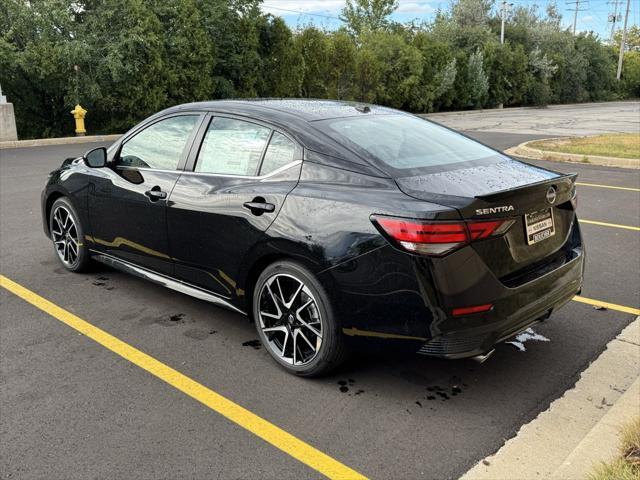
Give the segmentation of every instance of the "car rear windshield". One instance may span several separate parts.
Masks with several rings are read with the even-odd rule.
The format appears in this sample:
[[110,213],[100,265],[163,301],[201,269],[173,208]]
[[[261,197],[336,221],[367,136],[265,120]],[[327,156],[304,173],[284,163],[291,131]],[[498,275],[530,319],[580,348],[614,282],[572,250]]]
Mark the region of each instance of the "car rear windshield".
[[500,156],[497,152],[464,136],[413,115],[395,115],[376,115],[323,120],[314,122],[319,129],[366,159],[372,161],[385,171],[400,176],[411,175],[427,171],[445,171],[473,165]]

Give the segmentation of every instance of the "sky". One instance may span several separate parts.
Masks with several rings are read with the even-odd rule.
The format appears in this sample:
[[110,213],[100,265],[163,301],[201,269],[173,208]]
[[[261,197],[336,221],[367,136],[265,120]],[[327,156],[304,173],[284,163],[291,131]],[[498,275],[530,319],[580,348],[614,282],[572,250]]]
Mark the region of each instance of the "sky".
[[[329,29],[337,29],[341,24],[339,17],[340,11],[345,4],[345,0],[263,0],[262,10],[282,17],[292,27],[301,26],[310,23]],[[608,22],[608,15],[613,13],[615,1],[618,1],[618,10],[623,20],[627,0],[578,0],[580,4],[576,27],[578,31],[594,31],[603,39],[609,39],[612,24]],[[448,9],[450,0],[399,0],[399,9],[391,16],[395,21],[404,22],[415,19],[428,21],[433,18],[434,14],[438,8]],[[511,0],[507,0],[515,5],[528,6],[537,5],[543,13],[548,3],[555,3],[563,17],[563,25],[568,26],[572,25],[576,0]],[[631,0],[629,19],[628,25],[638,25],[640,13],[640,0]],[[616,27],[622,29],[622,20]],[[500,0],[496,0],[496,4],[500,4]]]

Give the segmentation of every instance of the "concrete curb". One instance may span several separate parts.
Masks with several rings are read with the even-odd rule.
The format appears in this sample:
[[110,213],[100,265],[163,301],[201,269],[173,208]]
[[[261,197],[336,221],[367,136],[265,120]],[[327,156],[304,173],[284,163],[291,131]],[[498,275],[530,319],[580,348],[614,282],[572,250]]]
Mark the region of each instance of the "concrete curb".
[[585,479],[584,473],[589,471],[593,463],[609,460],[612,452],[618,447],[617,435],[611,433],[611,421],[619,427],[619,417],[627,415],[630,410],[637,414],[640,410],[640,397],[635,394],[640,374],[640,316],[609,344],[606,349],[581,375],[579,381],[560,398],[551,403],[550,407],[529,423],[521,427],[515,437],[509,440],[493,455],[484,459],[462,476],[462,480],[503,480],[544,478]]
[[620,442],[620,428],[633,417],[640,415],[640,379],[637,379],[632,385],[620,398],[615,404],[584,438],[550,478],[554,480],[575,479],[585,479],[597,464],[603,461],[610,461],[616,457]]
[[[640,169],[640,159],[630,159],[614,157],[574,154],[557,152],[542,150],[530,147],[529,144],[533,142],[537,142],[542,140],[533,140],[505,150],[506,154],[527,159],[540,160],[545,160],[576,163],[586,163],[596,165],[608,166],[625,168]],[[555,140],[560,138],[553,137],[543,140]]]
[[56,145],[91,143],[102,142],[113,142],[120,138],[121,134],[116,134],[114,135],[99,135],[91,136],[73,137],[51,138],[27,140],[8,141],[0,142],[0,149],[8,149],[32,147]]

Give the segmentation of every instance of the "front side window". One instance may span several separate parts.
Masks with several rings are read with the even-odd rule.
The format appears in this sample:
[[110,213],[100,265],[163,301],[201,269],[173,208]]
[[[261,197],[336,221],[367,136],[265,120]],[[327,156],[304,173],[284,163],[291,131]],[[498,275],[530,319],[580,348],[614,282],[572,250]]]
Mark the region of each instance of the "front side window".
[[210,123],[204,138],[197,160],[195,170],[197,172],[231,175],[252,176],[256,175],[259,163],[271,132],[269,128],[248,122],[229,118],[216,117]]
[[294,161],[296,149],[295,144],[285,136],[277,132],[274,132],[268,146],[260,171],[260,175],[265,175],[270,173]]
[[127,141],[121,148],[118,165],[125,166],[166,170],[176,170],[184,149],[199,118],[199,115],[185,115],[167,118],[151,125]]

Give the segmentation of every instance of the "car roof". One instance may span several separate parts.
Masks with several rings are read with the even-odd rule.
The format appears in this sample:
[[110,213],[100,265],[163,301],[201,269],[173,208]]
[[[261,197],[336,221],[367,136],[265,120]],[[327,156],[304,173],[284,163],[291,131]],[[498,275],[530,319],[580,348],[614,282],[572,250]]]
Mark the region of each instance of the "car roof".
[[175,106],[163,111],[167,113],[188,109],[193,109],[217,111],[228,111],[240,114],[247,114],[254,115],[261,110],[264,114],[271,113],[273,117],[276,112],[284,113],[283,117],[294,116],[301,120],[312,121],[334,118],[361,116],[368,116],[380,114],[399,114],[399,111],[376,105],[347,101],[334,100],[283,98],[257,98],[255,99],[235,99],[197,102]]
[[261,121],[287,132],[304,147],[305,151],[321,154],[325,156],[314,161],[374,176],[387,177],[389,176],[367,160],[361,157],[331,136],[324,133],[313,124],[317,121],[336,118],[381,115],[385,114],[408,115],[404,112],[381,106],[346,101],[306,99],[233,99],[197,102],[179,105],[166,109],[148,118],[145,122],[150,121],[162,116],[185,112],[201,111],[239,116],[249,120]]

